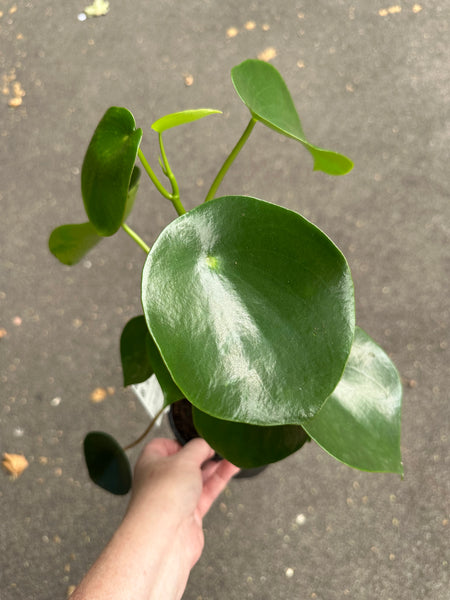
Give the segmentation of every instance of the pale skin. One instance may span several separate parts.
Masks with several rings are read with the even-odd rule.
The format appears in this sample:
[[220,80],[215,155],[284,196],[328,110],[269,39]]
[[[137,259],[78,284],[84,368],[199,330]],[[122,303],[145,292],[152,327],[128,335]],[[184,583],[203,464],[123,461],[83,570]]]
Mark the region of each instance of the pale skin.
[[201,555],[204,544],[202,521],[212,504],[231,478],[239,469],[227,461],[211,461],[214,452],[202,438],[194,439],[182,448],[173,440],[159,438],[153,440],[145,447],[136,464],[131,499],[123,521],[107,546],[72,595],[70,600],[167,600],[181,600],[191,570]]

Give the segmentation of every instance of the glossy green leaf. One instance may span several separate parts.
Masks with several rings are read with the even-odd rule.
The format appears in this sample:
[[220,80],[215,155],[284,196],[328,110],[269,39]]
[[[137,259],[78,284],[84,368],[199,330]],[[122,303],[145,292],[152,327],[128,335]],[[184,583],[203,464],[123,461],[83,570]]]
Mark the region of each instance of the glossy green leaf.
[[147,326],[144,315],[140,315],[131,319],[125,326],[121,336],[120,347],[123,374],[125,386],[142,382],[149,378],[154,372],[163,392],[166,406],[182,398],[183,394],[175,384],[162,359],[158,349],[149,332]]
[[134,166],[131,177],[128,190],[124,213],[123,221],[124,223],[132,211],[139,186],[141,173],[139,167]]
[[222,114],[222,111],[213,109],[191,109],[170,114],[163,117],[154,122],[151,127],[155,132],[161,133],[170,128],[191,122],[192,122],[212,114]]
[[140,383],[146,380],[153,374],[153,370],[148,349],[148,339],[150,337],[144,316],[139,316],[131,319],[125,326],[122,332],[120,340],[120,351],[124,386]]
[[53,230],[49,239],[49,249],[54,256],[64,264],[70,266],[77,263],[96,245],[103,239],[96,231],[92,224],[88,222],[80,224],[69,224],[60,226]]
[[293,425],[269,426],[265,427],[216,419],[193,407],[193,413],[194,425],[198,432],[218,454],[241,468],[254,468],[281,460],[301,448],[305,442],[311,439],[301,426]]
[[[184,396],[183,392],[177,387],[160,354],[159,350],[150,334],[148,335],[147,346],[152,366],[156,377],[164,395],[164,404],[167,406],[185,397]],[[141,317],[145,320],[145,317]]]
[[[97,233],[93,225],[89,222],[80,224],[69,224],[58,227],[53,230],[49,239],[49,249],[54,256],[64,264],[70,266],[77,263],[94,247],[104,238]],[[132,209],[139,185],[140,171],[138,167],[134,167],[127,196],[127,199],[124,220],[128,217]]]
[[323,232],[296,213],[254,198],[233,196],[215,199],[194,209],[171,223],[162,233],[148,255],[143,273],[142,300],[148,327],[175,383],[194,406],[214,417],[257,425],[299,424],[317,413],[340,379],[352,344],[354,332],[354,309],[353,286],[348,266],[342,254]]
[[403,473],[400,450],[400,428],[402,388],[397,370],[387,355],[362,329],[356,328],[353,346],[342,379],[318,415],[302,425],[310,436],[331,455],[348,465],[362,470],[369,471]]
[[88,147],[83,164],[81,178],[82,195],[86,211],[90,221],[101,236],[109,236],[115,233],[122,224],[127,206],[128,192],[139,145],[142,137],[142,129],[136,129],[133,115],[126,108],[111,107],[106,112],[97,127]]
[[132,479],[132,474],[130,465],[127,457],[124,451],[118,443],[111,435],[98,431],[94,431],[87,434],[84,441],[84,452],[86,463],[91,480],[99,486],[112,493],[118,495],[123,495],[128,493],[131,487]]
[[350,171],[353,167],[353,162],[342,154],[316,147],[306,139],[298,114],[288,89],[282,77],[274,66],[264,61],[249,59],[232,69],[232,82],[239,96],[249,109],[253,117],[271,128],[284,135],[300,142],[307,148],[314,158],[314,170],[320,170],[331,175],[342,175]]

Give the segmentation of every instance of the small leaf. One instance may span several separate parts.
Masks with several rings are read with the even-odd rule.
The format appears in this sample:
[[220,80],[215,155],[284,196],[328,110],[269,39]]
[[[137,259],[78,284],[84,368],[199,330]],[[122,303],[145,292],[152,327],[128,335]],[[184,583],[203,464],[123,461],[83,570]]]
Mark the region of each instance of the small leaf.
[[148,349],[148,339],[150,336],[145,320],[143,316],[138,316],[127,322],[122,332],[120,340],[120,350],[123,374],[124,386],[140,383],[148,379],[153,373],[153,369],[150,360]]
[[216,452],[240,468],[254,468],[281,460],[301,448],[310,438],[301,426],[292,425],[270,426],[264,427],[233,422],[217,419],[206,414],[193,407],[193,413],[194,425],[199,434],[213,447]]
[[162,359],[158,349],[148,330],[144,315],[142,315],[133,318],[126,325],[122,333],[120,345],[124,382],[124,386],[139,383],[147,380],[154,372],[163,392],[166,406],[182,398],[183,394],[175,384],[167,368]]
[[96,231],[92,224],[89,222],[80,224],[71,224],[63,225],[54,229],[49,238],[49,249],[54,256],[64,264],[70,266],[77,263],[95,246],[103,239]]
[[103,432],[94,431],[87,434],[84,441],[84,451],[86,463],[91,480],[99,486],[112,493],[118,495],[124,495],[128,493],[131,487],[132,481],[132,474],[130,465],[127,457],[124,451],[115,439],[110,435]]
[[[51,234],[49,240],[49,248],[52,254],[65,265],[71,266],[77,263],[94,247],[103,240],[103,236],[99,235],[93,225],[89,222],[80,224],[70,224],[61,226],[55,229]],[[131,212],[137,192],[139,186],[140,172],[139,168],[135,166],[133,170],[128,192],[125,210],[124,221]]]
[[222,111],[213,109],[193,109],[178,112],[167,115],[159,119],[152,124],[152,129],[157,132],[160,133],[170,128],[194,121],[213,114],[222,114]]
[[232,69],[232,82],[238,94],[244,103],[249,109],[253,117],[276,131],[301,143],[307,148],[314,158],[314,170],[320,170],[331,175],[342,175],[350,171],[353,167],[352,161],[346,157],[335,152],[319,148],[311,144],[306,138],[297,112],[288,89],[281,75],[273,65],[260,60],[249,59]]
[[[185,397],[184,394],[176,385],[162,358],[158,348],[155,343],[149,332],[147,340],[147,348],[150,356],[150,360],[155,374],[159,384],[163,392],[165,402],[164,405],[167,406]],[[143,315],[142,317],[145,322],[145,318]]]
[[83,164],[81,178],[82,195],[86,211],[90,221],[101,236],[109,236],[115,233],[121,225],[126,211],[128,192],[138,149],[142,136],[142,129],[136,129],[133,115],[126,108],[111,107],[106,112],[97,127],[88,147]]
[[304,423],[303,427],[316,442],[330,454],[344,463],[355,468],[367,471],[403,473],[400,450],[400,432],[402,388],[397,370],[387,355],[362,329],[356,328],[353,346],[342,379],[319,413],[310,421]]
[[142,278],[142,302],[149,330],[174,381],[190,402],[200,410],[219,419],[262,425],[300,424],[318,412],[341,378],[354,338],[354,309],[353,286],[348,266],[342,254],[324,233],[293,211],[254,198],[234,196],[214,199],[197,207],[171,223],[161,234],[147,257]]
[[139,186],[141,172],[138,166],[134,166],[131,177],[128,191],[123,220],[124,223],[131,212],[134,205],[135,200]]

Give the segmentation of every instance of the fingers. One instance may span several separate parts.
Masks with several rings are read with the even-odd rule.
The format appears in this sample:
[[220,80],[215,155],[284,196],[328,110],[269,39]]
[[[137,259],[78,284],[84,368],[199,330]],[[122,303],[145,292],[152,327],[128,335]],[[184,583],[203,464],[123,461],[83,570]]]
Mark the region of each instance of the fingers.
[[215,460],[208,460],[202,467],[202,479],[203,483],[204,483],[209,480],[209,479],[214,473],[220,465],[220,462]]
[[228,461],[223,460],[215,465],[217,465],[215,469],[211,468],[211,472],[210,477],[206,480],[204,480],[203,491],[202,495],[198,504],[198,509],[201,519],[206,514],[215,500],[225,487],[229,481],[240,469]]
[[161,458],[169,456],[175,454],[179,451],[181,447],[179,443],[174,440],[170,439],[162,438],[155,438],[148,443],[143,452],[147,457],[154,458]]
[[183,455],[183,459],[187,460],[200,467],[202,464],[214,456],[214,451],[207,443],[204,439],[200,438],[195,438],[187,443],[180,451],[180,455]]

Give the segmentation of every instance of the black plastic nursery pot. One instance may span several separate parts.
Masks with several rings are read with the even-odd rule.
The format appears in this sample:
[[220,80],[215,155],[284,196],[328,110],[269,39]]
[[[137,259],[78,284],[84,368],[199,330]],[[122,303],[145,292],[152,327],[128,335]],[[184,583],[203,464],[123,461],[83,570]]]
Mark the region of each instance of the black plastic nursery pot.
[[[174,403],[170,406],[169,417],[169,423],[177,441],[182,445],[195,438],[200,437],[193,424],[192,411],[192,406],[188,400],[183,399]],[[233,477],[238,478],[249,478],[257,475],[266,469],[268,465],[264,465],[256,468],[246,469],[242,469]],[[216,453],[212,460],[221,460],[221,456]]]

